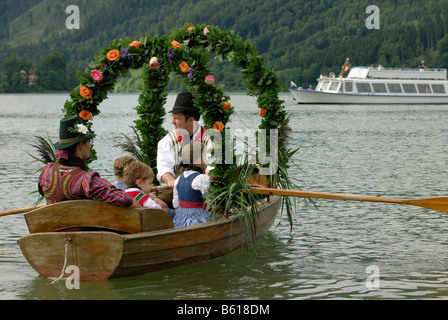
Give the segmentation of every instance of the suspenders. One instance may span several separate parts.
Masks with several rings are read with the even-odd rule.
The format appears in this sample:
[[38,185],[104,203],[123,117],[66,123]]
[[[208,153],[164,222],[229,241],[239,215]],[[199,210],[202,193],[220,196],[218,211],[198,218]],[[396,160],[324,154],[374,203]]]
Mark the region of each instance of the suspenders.
[[146,194],[142,192],[138,194],[135,198],[138,203],[142,198],[146,196]]
[[180,153],[182,149],[181,148],[180,143],[178,140],[177,136],[174,131],[168,132],[171,139],[174,150],[175,160],[175,165],[177,166],[179,163]]
[[[175,158],[175,166],[174,171],[176,172],[178,169],[180,161],[179,162],[181,151],[182,151],[181,140],[183,143],[183,136],[179,136],[181,137],[180,142],[178,137],[174,131],[172,131],[168,133],[171,139],[174,150]],[[203,146],[206,148],[209,141],[209,137],[205,137],[203,141],[202,142]],[[201,134],[201,140],[204,134],[204,130],[202,126],[200,129],[201,131],[200,136]]]

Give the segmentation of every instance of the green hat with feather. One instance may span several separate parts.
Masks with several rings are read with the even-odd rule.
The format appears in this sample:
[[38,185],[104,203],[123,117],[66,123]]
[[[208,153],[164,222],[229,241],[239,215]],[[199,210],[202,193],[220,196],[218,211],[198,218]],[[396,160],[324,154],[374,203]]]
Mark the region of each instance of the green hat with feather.
[[87,127],[83,121],[80,117],[76,115],[72,115],[61,119],[60,124],[59,137],[59,141],[55,143],[55,148],[58,150],[63,150],[68,148],[80,142],[84,141],[88,141],[94,138],[96,135],[90,132]]

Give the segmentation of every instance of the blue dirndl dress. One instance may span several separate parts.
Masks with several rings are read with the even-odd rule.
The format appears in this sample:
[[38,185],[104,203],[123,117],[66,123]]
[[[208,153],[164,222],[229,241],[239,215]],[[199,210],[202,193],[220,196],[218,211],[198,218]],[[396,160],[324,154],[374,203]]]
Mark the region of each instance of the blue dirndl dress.
[[214,214],[211,218],[211,213],[204,209],[204,205],[205,201],[201,192],[192,188],[192,182],[200,173],[196,172],[185,178],[184,174],[180,175],[177,185],[177,190],[179,202],[179,206],[176,214],[173,220],[174,228],[179,227],[192,225],[206,222],[214,219]]

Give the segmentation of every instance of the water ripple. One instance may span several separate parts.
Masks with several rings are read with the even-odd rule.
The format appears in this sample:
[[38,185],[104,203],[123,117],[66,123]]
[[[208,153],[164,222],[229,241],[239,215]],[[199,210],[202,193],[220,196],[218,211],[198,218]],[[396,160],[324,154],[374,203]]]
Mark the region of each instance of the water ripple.
[[[82,283],[81,290],[68,291],[62,283],[54,285],[38,276],[22,256],[16,240],[28,233],[22,214],[0,218],[0,299],[292,299],[446,299],[448,295],[448,255],[446,233],[448,226],[448,214],[411,206],[329,200],[316,200],[318,210],[300,199],[295,214],[295,224],[291,231],[284,212],[269,233],[248,251],[240,250],[218,259],[131,278]],[[288,94],[284,94],[286,110],[291,113],[292,145],[300,148],[295,159],[301,168],[291,167],[290,175],[305,182],[303,188],[307,190],[402,198],[445,196],[448,189],[448,154],[446,150],[448,139],[448,108],[438,106],[298,106]],[[48,134],[56,141],[61,109],[68,95],[0,95],[0,147],[5,151],[0,161],[0,193],[4,195],[0,210],[30,206],[36,199],[37,177],[32,175],[40,167],[26,153],[35,153],[30,144],[36,135]],[[94,128],[98,136],[95,145],[99,159],[92,166],[106,178],[113,181],[112,161],[124,153],[113,147],[121,138],[121,133],[132,134],[138,95],[112,95],[102,106],[103,113],[95,119]],[[237,94],[230,97],[236,110],[231,127],[245,129],[247,125],[255,126],[258,110],[255,98]],[[379,272],[379,288],[371,289],[367,282],[371,274],[366,269],[375,265]],[[169,94],[167,106],[173,105],[175,95]],[[165,128],[170,129],[169,121],[164,122]]]

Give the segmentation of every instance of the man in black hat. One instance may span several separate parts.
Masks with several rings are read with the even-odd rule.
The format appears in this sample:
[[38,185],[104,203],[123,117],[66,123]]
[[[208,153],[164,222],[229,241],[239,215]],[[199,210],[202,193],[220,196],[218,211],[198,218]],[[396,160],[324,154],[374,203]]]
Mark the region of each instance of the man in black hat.
[[194,141],[200,141],[207,144],[208,138],[205,143],[205,130],[198,122],[200,118],[199,110],[194,106],[192,94],[188,91],[179,93],[172,110],[172,120],[171,122],[174,126],[174,131],[170,132],[158,143],[157,164],[157,178],[160,182],[168,185],[172,189],[167,192],[161,192],[157,198],[163,201],[172,209],[172,190],[175,180],[179,173],[180,153],[183,147]]

